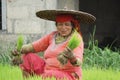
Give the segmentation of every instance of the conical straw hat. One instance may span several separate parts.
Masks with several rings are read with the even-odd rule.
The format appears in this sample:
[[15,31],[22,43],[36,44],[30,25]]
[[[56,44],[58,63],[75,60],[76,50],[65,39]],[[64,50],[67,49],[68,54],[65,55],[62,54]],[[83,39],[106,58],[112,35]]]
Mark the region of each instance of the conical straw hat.
[[68,10],[42,10],[37,12],[36,11],[36,16],[43,19],[47,20],[54,21],[56,20],[56,16],[60,14],[69,14],[74,16],[80,23],[89,24],[94,23],[96,19],[94,16],[88,13],[82,11]]

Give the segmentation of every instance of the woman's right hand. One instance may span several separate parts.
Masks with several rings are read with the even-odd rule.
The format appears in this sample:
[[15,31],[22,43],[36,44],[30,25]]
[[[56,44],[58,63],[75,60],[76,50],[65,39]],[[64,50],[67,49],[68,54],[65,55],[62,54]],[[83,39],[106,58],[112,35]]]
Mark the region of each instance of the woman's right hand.
[[15,47],[15,49],[11,51],[11,53],[14,57],[15,56],[19,55],[19,53],[17,49]]
[[19,52],[16,48],[13,50],[11,52],[13,56],[16,56],[20,54],[26,54],[30,52],[34,52],[34,50],[32,44],[26,44],[25,46],[24,44]]
[[20,51],[18,51],[15,47],[15,49],[11,51],[12,57],[11,61],[12,65],[18,65],[22,63],[22,61]]

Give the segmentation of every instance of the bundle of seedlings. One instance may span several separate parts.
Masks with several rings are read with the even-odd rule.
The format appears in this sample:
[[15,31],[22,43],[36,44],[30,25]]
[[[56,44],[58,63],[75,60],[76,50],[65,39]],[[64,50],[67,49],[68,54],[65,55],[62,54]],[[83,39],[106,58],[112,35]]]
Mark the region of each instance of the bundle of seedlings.
[[12,64],[15,65],[20,65],[18,64],[22,63],[21,56],[21,52],[20,51],[24,43],[24,39],[23,35],[19,35],[17,41],[16,45],[16,49],[12,51],[13,59],[12,60]]
[[17,47],[16,45],[17,49],[17,50],[19,53],[24,43],[24,39],[23,35],[19,35],[21,36],[18,36],[17,43]]
[[72,49],[70,50],[74,50],[77,46],[78,47],[81,41],[80,37],[78,36],[78,32],[75,30],[68,43],[67,48]]

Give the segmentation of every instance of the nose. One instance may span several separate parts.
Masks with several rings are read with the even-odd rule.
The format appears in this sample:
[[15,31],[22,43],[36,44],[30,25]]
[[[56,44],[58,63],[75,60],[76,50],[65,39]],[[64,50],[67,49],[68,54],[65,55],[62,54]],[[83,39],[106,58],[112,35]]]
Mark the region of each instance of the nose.
[[64,29],[66,29],[66,25],[64,24],[62,24],[61,28]]
[[61,25],[62,27],[66,26],[64,23]]

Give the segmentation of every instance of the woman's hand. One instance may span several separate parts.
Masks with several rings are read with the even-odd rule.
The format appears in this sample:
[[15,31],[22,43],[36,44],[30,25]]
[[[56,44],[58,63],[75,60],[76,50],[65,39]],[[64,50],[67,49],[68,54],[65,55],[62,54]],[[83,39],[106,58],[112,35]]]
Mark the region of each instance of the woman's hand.
[[18,67],[20,63],[21,64],[23,62],[21,58],[21,56],[14,56],[12,59],[12,65],[17,65]]
[[12,61],[11,59],[12,65],[17,65],[18,67],[20,63],[21,65],[22,61],[20,52],[16,49],[15,49],[11,51],[12,57]]
[[14,65],[18,65],[22,63],[21,55],[23,54],[27,54],[27,53],[35,51],[33,49],[33,48],[32,44],[26,44],[28,45],[23,45],[20,51],[19,51],[16,49],[15,48],[12,52],[11,50],[12,57],[13,55],[12,61],[13,66]]
[[11,51],[11,54],[14,56],[18,56],[20,53],[16,50],[18,49],[15,49]]
[[71,49],[67,47],[66,47],[64,51],[62,52],[65,54],[63,54],[66,58],[70,59],[74,57],[74,55]]
[[63,65],[67,64],[68,60],[72,58],[73,57],[73,53],[72,52],[70,49],[66,48],[63,52],[59,54],[57,58],[59,62]]
[[34,52],[34,50],[32,44],[26,44],[25,46],[24,44],[19,52],[17,49],[15,49],[12,51],[11,52],[13,56],[16,56],[20,54],[26,54],[30,52]]
[[60,53],[57,57],[57,58],[60,63],[60,64],[64,65],[67,64],[68,59],[63,55],[65,53]]
[[81,63],[80,59],[76,58],[73,53],[71,49],[67,47],[63,52],[59,54],[57,58],[60,62],[62,65],[68,64],[67,63],[68,59],[72,65],[75,66],[80,66],[82,62]]

